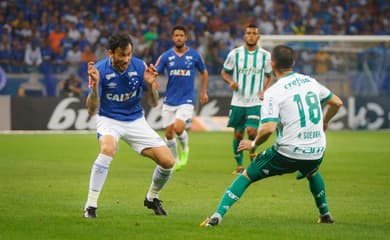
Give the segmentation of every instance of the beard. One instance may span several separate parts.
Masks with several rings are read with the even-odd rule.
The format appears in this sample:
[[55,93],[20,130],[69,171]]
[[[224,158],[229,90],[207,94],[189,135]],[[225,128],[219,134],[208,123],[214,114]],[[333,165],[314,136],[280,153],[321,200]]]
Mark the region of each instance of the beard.
[[247,46],[252,48],[253,47],[257,46],[257,42],[255,43],[248,43],[247,41],[247,44],[246,42]]
[[184,43],[178,43],[180,44],[176,44],[175,47],[178,49],[182,49],[184,47]]
[[124,62],[117,62],[113,64],[114,69],[115,69],[119,72],[124,72],[127,68],[127,66],[128,64]]

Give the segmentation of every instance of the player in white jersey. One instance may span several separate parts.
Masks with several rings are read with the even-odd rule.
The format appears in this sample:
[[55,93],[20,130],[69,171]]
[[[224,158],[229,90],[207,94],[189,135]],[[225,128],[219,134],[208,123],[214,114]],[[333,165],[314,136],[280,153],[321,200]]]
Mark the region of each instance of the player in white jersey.
[[160,192],[169,179],[174,165],[174,157],[160,136],[149,126],[144,117],[141,99],[145,92],[148,102],[152,106],[157,106],[159,98],[158,94],[157,71],[153,65],[148,66],[140,59],[131,56],[133,47],[129,34],[119,34],[112,36],[109,40],[109,57],[102,60],[95,64],[91,61],[88,65],[88,74],[90,78],[90,90],[87,100],[87,107],[90,115],[97,114],[97,133],[100,145],[100,152],[93,165],[91,172],[88,196],[84,211],[84,218],[96,218],[96,212],[99,196],[107,177],[109,166],[118,149],[119,139],[123,140],[138,153],[155,161],[157,165],[153,173],[152,182],[144,200],[144,206],[153,210],[156,215],[167,215],[158,197]]
[[[176,159],[175,170],[179,169],[186,165],[188,160],[189,148],[188,143],[189,141],[186,129],[190,124],[193,116],[195,102],[195,83],[196,71],[200,71],[201,81],[201,86],[199,96],[200,103],[204,104],[208,102],[207,88],[208,78],[208,73],[203,59],[199,53],[186,45],[187,35],[187,31],[184,26],[178,25],[173,28],[171,34],[174,47],[164,52],[158,59],[156,63],[156,68],[159,73],[164,73],[165,69],[168,80],[165,99],[162,109],[162,120],[165,131],[165,136],[167,144]],[[180,159],[178,155],[178,149],[175,135],[177,135],[181,146]]]
[[[298,179],[307,178],[310,188],[320,215],[317,223],[333,223],[334,221],[327,204],[324,181],[319,172],[319,168],[322,161],[326,147],[325,132],[331,119],[338,111],[342,104],[341,99],[309,76],[293,72],[292,68],[294,64],[294,52],[289,46],[279,45],[272,50],[272,66],[277,82],[266,91],[262,108],[261,125],[255,141],[244,140],[239,143],[239,150],[251,150],[264,143],[277,128],[277,138],[275,144],[257,156],[243,173],[235,179],[224,194],[216,211],[213,215],[202,222],[200,226],[215,226],[219,224],[226,213],[235,202],[239,200],[250,184],[268,177],[298,171]],[[329,106],[323,115],[321,103],[325,103]]]
[[[243,155],[242,151],[238,151],[239,142],[243,139],[246,129],[249,139],[253,140],[256,136],[260,120],[260,114],[263,95],[264,91],[272,84],[271,74],[271,54],[264,49],[258,46],[258,42],[260,38],[259,30],[256,25],[251,24],[246,27],[244,36],[245,44],[230,51],[224,63],[221,73],[222,78],[230,87],[233,91],[233,94],[230,109],[228,127],[234,127],[234,134],[232,146],[235,160],[237,164],[236,168],[232,174],[241,174],[244,169],[243,164]],[[255,152],[250,152],[251,161],[255,155]]]

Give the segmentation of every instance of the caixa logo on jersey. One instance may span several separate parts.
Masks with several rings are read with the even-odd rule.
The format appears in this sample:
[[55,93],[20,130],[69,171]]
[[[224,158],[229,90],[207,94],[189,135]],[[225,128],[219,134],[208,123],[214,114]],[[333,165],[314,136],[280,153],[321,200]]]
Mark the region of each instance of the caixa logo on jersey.
[[50,117],[49,121],[47,125],[47,129],[52,130],[65,130],[73,128],[77,130],[85,130],[96,129],[96,120],[95,116],[90,117],[86,108],[81,108],[71,107],[72,104],[76,103],[80,103],[80,99],[76,98],[65,98],[58,103]]

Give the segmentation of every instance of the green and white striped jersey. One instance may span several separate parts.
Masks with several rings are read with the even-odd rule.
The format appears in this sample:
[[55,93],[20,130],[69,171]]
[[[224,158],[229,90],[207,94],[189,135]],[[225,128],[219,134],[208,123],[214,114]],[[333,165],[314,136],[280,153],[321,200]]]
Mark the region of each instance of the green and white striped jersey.
[[281,154],[287,157],[296,159],[309,160],[319,159],[323,156],[326,146],[326,141],[325,134],[323,130],[323,116],[321,102],[325,101],[332,97],[333,93],[327,88],[319,83],[314,79],[308,76],[293,72],[281,78],[269,88],[265,91],[263,104],[261,110],[261,124],[272,121],[278,122],[277,135],[275,146],[277,151]]
[[261,105],[261,101],[257,95],[257,93],[263,89],[265,78],[265,74],[270,74],[272,70],[271,63],[271,54],[267,51],[260,47],[251,52],[246,49],[245,46],[240,46],[230,51],[223,65],[224,71],[232,74],[232,79],[239,84],[238,90],[233,92],[233,95],[231,105],[243,107],[249,107],[259,105]]

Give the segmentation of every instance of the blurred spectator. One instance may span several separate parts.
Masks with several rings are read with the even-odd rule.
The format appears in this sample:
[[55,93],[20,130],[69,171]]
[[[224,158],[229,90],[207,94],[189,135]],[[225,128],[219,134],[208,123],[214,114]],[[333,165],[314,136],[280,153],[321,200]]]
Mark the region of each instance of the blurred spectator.
[[24,66],[25,50],[23,43],[22,43],[18,41],[13,41],[12,44],[12,49],[10,61],[11,67],[11,72],[17,73],[21,73],[24,71],[23,66]]
[[89,62],[91,61],[96,62],[96,57],[94,53],[92,51],[90,46],[86,46],[82,52],[81,58],[81,62],[79,71],[78,73],[80,77],[81,75],[82,81],[83,79],[86,83],[88,80],[87,67]]
[[78,42],[79,44],[80,50],[83,51],[85,47],[85,46],[89,46],[91,45],[87,39],[86,40],[85,33],[83,32],[80,33],[80,38]]
[[5,87],[7,84],[7,78],[6,73],[0,65],[0,91],[5,88]]
[[72,73],[64,80],[59,83],[59,89],[61,89],[62,95],[62,96],[67,97],[80,97],[81,95],[81,82],[78,77],[77,74],[73,73]]
[[78,73],[80,63],[82,62],[82,53],[79,46],[78,42],[77,42],[73,44],[72,49],[69,50],[66,54],[65,60],[68,65],[68,71],[74,73]]
[[61,29],[61,26],[58,24],[56,24],[54,30],[55,31],[50,32],[49,36],[48,36],[50,44],[50,46],[52,50],[55,54],[59,54],[61,49],[61,41],[65,36],[65,31],[64,33]]
[[7,72],[11,70],[11,60],[10,62],[12,52],[11,49],[11,43],[7,34],[3,34],[1,39],[0,46],[0,66]]
[[64,52],[65,56],[66,55],[68,51],[72,48],[74,43],[76,42],[78,41],[76,41],[72,38],[69,36],[69,31],[67,30],[63,33],[65,33],[63,38],[61,39],[60,44],[61,47]]
[[75,41],[78,41],[80,38],[80,32],[76,27],[76,22],[69,22],[68,27],[69,25],[68,33],[69,31],[68,36]]
[[26,71],[29,73],[35,73],[39,71],[39,68],[42,62],[42,56],[40,48],[37,41],[32,41],[29,45],[28,43],[25,50],[24,61],[26,65]]
[[314,55],[311,49],[310,48],[306,48],[306,49],[302,51],[300,55],[301,59],[300,66],[301,64],[301,70],[299,71],[303,72],[308,73],[306,74],[310,75],[313,73],[313,69]]
[[83,30],[85,37],[91,46],[93,46],[96,42],[100,34],[100,32],[96,27],[91,19],[86,19],[84,23],[84,30]]
[[[97,61],[102,59],[108,56],[108,52],[107,48],[108,40],[104,39],[101,39],[98,44],[96,50],[95,49],[94,54],[95,56]],[[138,43],[137,45],[134,46],[138,46]]]
[[315,70],[317,74],[324,74],[329,70],[330,64],[330,59],[331,57],[327,50],[320,49],[315,55]]
[[54,54],[52,50],[49,45],[49,39],[47,38],[42,38],[42,44],[41,49],[42,59],[41,70],[43,74],[50,74],[53,72],[52,70],[54,62]]

